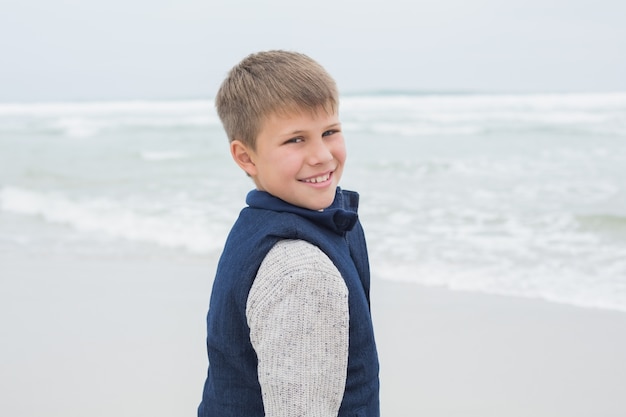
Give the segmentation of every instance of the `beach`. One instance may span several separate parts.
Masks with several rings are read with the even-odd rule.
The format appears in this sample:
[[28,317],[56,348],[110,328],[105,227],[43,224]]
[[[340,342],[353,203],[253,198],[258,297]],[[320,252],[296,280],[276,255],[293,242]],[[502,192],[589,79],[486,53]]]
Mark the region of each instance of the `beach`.
[[[72,259],[60,256],[25,258],[1,255],[0,320],[4,338],[0,350],[2,365],[0,410],[4,416],[21,417],[44,415],[53,417],[106,416],[150,416],[195,415],[206,371],[204,319],[215,266],[214,262],[150,258],[142,260],[90,258]],[[526,416],[536,417],[626,416],[626,313],[576,307],[530,299],[454,291],[374,278],[372,282],[372,307],[381,365],[381,402],[383,417]]]
[[[349,157],[340,187],[360,192],[359,216],[365,230],[372,273],[372,309],[380,356],[381,400],[383,417],[578,417],[626,416],[626,140],[626,93],[570,94],[423,94],[397,92],[344,95],[341,100],[341,120]],[[195,416],[206,374],[205,320],[215,268],[225,240],[253,185],[230,158],[227,140],[210,99],[184,100],[0,103],[0,362],[0,415],[10,417],[82,417]]]
[[622,416],[626,414],[626,360],[626,313],[579,308],[530,299],[452,291],[436,288],[415,287],[410,284],[377,281],[374,286],[373,305],[380,356],[383,416],[483,417],[496,416],[570,417],[575,416]]

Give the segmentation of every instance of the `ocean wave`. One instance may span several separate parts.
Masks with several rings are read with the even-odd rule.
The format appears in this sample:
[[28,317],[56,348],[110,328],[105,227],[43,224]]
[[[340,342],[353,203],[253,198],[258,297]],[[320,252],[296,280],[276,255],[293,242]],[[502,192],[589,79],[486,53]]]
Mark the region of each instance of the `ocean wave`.
[[205,129],[212,126],[219,126],[220,123],[210,101],[200,101],[156,102],[112,102],[62,103],[0,104],[0,120],[4,119],[10,122],[0,128],[0,132],[15,133],[54,133],[76,138],[91,137],[101,133],[142,129],[159,129],[198,128]]
[[421,95],[399,94],[377,95],[355,95],[342,97],[342,108],[366,108],[378,106],[382,104],[386,107],[394,107],[405,108],[409,107],[444,108],[491,108],[495,109],[508,108],[516,108],[522,110],[538,109],[549,110],[557,108],[580,109],[594,108],[599,109],[616,109],[626,107],[626,92],[614,92],[610,93],[572,93],[538,94],[435,94]]
[[622,215],[606,214],[596,214],[592,215],[580,215],[576,217],[577,220],[580,225],[581,229],[591,231],[605,233],[612,235],[622,236],[626,240],[626,216]]
[[[604,93],[600,94],[528,94],[506,95],[455,94],[437,95],[354,95],[341,97],[342,123],[351,130],[412,136],[453,135],[457,136],[535,131],[626,136],[626,93]],[[105,131],[142,129],[202,128],[219,127],[220,123],[211,100],[185,101],[140,101],[65,103],[0,103],[0,118],[7,121],[0,130],[14,132],[33,131],[56,132],[72,137],[89,137]]]
[[[592,203],[590,192],[571,191],[578,196],[548,194],[553,199],[543,195],[523,196],[495,193],[493,188],[457,190],[455,196],[448,193],[436,194],[436,189],[416,190],[414,198],[404,197],[402,203],[387,211],[371,211],[371,206],[362,209],[368,228],[370,258],[380,278],[405,281],[423,285],[443,286],[451,289],[535,298],[583,307],[626,311],[626,217],[613,205],[614,214],[577,214],[576,201],[583,199],[585,203]],[[597,207],[603,207],[605,198],[613,197],[614,187],[600,187]],[[585,206],[585,211],[594,213],[595,206]],[[385,207],[382,201],[375,207]],[[589,183],[590,188],[599,185]],[[383,195],[374,198],[389,198]]]
[[626,93],[601,94],[515,95],[455,95],[433,96],[352,96],[342,101],[342,119],[350,129],[402,135],[474,135],[486,133],[495,134],[517,132],[561,132],[567,134],[591,134],[626,135]]
[[140,158],[146,161],[151,161],[155,162],[173,160],[177,160],[189,158],[190,156],[189,154],[181,151],[171,150],[169,151],[143,151],[138,154]]
[[65,225],[81,232],[93,233],[109,237],[154,244],[170,248],[180,248],[195,253],[203,254],[219,249],[222,243],[224,230],[218,230],[200,213],[178,212],[151,214],[133,208],[127,203],[103,198],[91,199],[73,199],[60,193],[44,192],[9,186],[0,189],[0,210],[20,215],[37,217],[46,222]]
[[[462,254],[451,249],[439,248],[441,256],[435,257],[421,256],[417,259],[398,261],[374,252],[370,257],[376,267],[375,271],[376,277],[388,280],[406,282],[425,286],[442,287],[454,290],[537,299],[579,307],[588,308],[614,310],[626,312],[626,288],[623,282],[624,271],[626,271],[626,251],[615,248],[600,259],[593,259],[594,269],[590,270],[581,267],[579,263],[572,265],[561,259],[543,260],[537,259],[533,264],[518,264],[506,253],[515,250],[526,252],[524,248],[514,244],[509,249],[505,246],[498,249],[502,256],[493,258],[477,256],[473,265],[458,261],[457,257]],[[498,244],[497,239],[491,239],[489,245]],[[589,257],[589,252],[581,255]]]

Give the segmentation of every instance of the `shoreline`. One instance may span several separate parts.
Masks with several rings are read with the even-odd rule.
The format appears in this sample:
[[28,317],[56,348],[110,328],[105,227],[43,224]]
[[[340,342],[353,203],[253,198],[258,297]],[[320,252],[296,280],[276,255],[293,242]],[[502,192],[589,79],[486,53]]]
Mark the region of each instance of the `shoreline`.
[[[0,384],[5,394],[0,412],[15,417],[43,414],[54,417],[150,415],[157,416],[194,415],[199,401],[207,365],[204,345],[206,312],[215,265],[213,261],[181,262],[162,260],[115,260],[11,257],[1,253],[0,324],[6,332],[0,350],[3,373]],[[626,316],[623,312],[582,308],[539,300],[449,290],[373,278],[372,283],[372,309],[381,365],[381,410],[384,417],[490,417],[531,417],[626,416],[626,360]]]

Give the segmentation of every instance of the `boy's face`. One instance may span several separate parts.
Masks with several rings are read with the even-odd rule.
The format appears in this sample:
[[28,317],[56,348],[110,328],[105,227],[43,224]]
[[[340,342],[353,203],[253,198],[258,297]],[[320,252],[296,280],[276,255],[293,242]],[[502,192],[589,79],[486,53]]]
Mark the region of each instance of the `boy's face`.
[[306,113],[294,113],[288,116],[274,115],[266,119],[256,141],[256,150],[252,150],[238,141],[231,142],[231,151],[235,160],[253,179],[257,188],[294,205],[313,210],[325,209],[332,204],[342,174],[346,156],[346,151],[340,123],[337,114],[328,114],[322,110],[314,114]]

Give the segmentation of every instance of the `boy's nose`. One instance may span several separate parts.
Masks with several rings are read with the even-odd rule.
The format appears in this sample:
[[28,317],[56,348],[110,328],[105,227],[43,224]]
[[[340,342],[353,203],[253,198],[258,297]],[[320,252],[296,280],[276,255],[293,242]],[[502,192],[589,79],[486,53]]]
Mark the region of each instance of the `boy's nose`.
[[309,164],[313,165],[317,165],[329,162],[333,160],[333,155],[329,146],[325,142],[324,140],[320,139],[310,143],[309,156],[308,154]]

